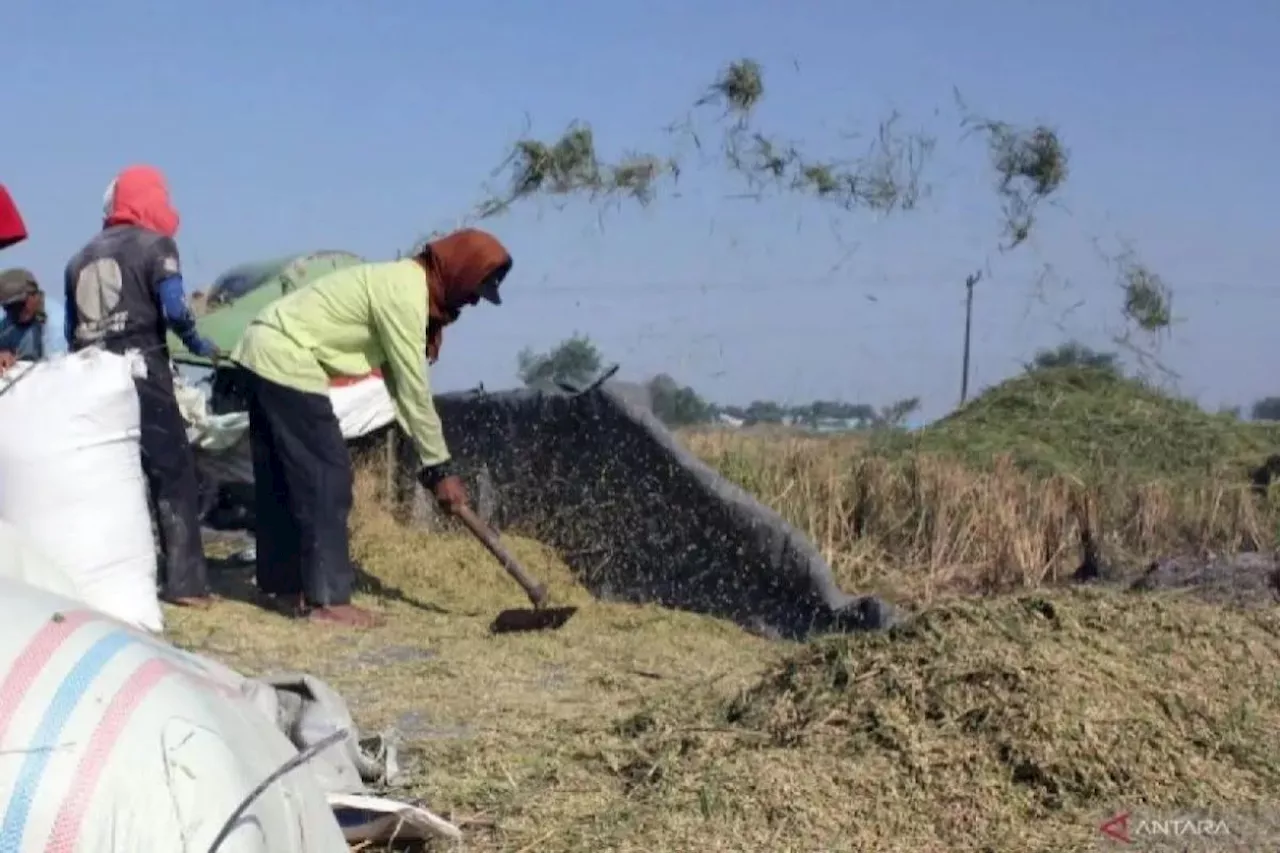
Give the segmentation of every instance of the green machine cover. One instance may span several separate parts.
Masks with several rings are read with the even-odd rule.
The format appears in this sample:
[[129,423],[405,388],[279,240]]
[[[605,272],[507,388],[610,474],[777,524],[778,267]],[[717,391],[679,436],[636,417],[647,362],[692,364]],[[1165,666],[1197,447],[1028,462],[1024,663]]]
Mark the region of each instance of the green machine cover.
[[[365,262],[359,255],[341,251],[320,251],[261,262],[241,264],[221,274],[207,292],[206,311],[196,322],[199,332],[226,353],[232,352],[246,328],[264,307],[279,297],[332,271]],[[167,340],[174,360],[192,365],[209,366],[209,361],[190,352],[171,331]]]

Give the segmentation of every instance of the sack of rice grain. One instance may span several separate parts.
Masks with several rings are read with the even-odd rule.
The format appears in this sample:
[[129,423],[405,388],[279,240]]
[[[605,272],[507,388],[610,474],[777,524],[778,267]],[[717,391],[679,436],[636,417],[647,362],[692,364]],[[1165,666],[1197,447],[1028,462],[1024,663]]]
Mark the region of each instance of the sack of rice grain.
[[34,549],[72,580],[85,604],[150,632],[162,630],[163,622],[156,589],[157,562],[139,449],[139,403],[133,378],[143,367],[140,359],[92,349],[34,364],[19,363],[0,379],[0,518],[16,528]]

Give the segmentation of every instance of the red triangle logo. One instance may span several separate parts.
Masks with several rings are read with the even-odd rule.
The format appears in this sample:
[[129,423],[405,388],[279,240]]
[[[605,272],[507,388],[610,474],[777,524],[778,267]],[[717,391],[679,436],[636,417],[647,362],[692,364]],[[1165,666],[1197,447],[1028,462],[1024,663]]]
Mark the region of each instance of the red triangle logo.
[[1130,813],[1123,812],[1102,823],[1099,829],[1103,835],[1126,844],[1131,843],[1131,838],[1129,834],[1128,824]]

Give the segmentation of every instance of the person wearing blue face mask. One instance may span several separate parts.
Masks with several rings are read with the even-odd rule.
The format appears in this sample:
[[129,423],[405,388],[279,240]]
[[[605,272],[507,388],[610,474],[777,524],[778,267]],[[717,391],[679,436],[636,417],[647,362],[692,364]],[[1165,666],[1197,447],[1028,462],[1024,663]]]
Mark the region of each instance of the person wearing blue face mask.
[[44,333],[46,318],[44,307],[44,296],[33,274],[25,269],[16,268],[0,272],[0,305],[3,309],[3,316],[0,320],[0,370],[6,370],[18,361],[41,361],[45,355],[45,344]]

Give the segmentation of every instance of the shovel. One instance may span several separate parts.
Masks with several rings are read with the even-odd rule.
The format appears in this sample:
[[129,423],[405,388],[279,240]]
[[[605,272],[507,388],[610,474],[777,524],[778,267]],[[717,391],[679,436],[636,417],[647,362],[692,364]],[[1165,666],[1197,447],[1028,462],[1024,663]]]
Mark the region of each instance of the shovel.
[[498,535],[479,518],[470,507],[464,505],[454,508],[454,514],[490,552],[523,589],[532,604],[532,608],[515,608],[502,611],[497,615],[490,627],[492,633],[522,632],[559,629],[577,612],[577,607],[548,607],[548,594],[545,586],[533,578],[507,550],[500,541]]

